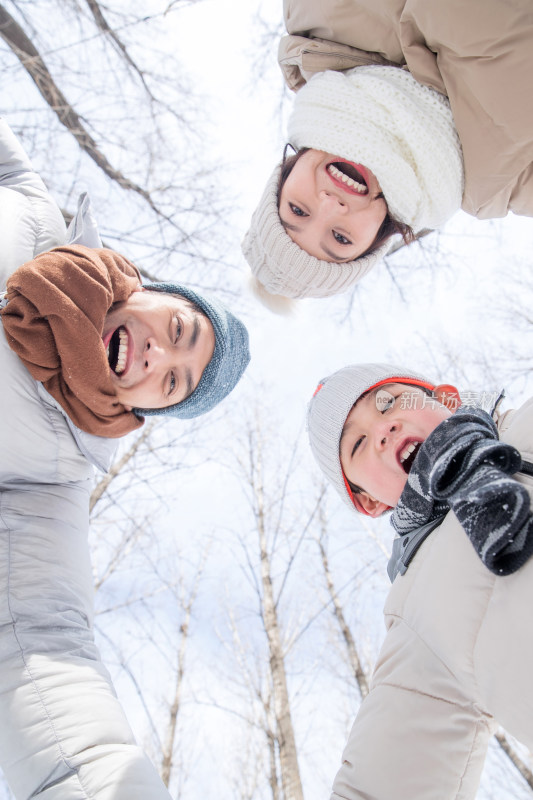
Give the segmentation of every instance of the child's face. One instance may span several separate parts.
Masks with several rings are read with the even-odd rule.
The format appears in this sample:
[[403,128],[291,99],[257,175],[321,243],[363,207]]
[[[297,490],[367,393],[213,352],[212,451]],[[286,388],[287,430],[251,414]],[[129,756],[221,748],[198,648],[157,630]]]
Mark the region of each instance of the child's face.
[[376,178],[370,170],[341,158],[318,150],[308,150],[299,158],[282,187],[279,206],[279,217],[288,234],[301,248],[314,257],[331,262],[345,262],[353,260],[364,253],[372,244],[387,213],[387,206]]
[[378,516],[389,507],[395,507],[407,481],[408,473],[420,445],[443,420],[450,416],[451,412],[436,400],[426,394],[419,387],[402,384],[387,384],[371,391],[357,401],[347,417],[340,440],[340,460],[345,476],[364,491],[358,497],[366,511],[372,516]]

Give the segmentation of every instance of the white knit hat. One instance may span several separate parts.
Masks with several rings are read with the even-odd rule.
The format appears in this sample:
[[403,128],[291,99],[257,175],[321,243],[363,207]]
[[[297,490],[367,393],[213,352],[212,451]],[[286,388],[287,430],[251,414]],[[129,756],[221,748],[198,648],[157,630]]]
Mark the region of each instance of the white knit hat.
[[356,504],[352,493],[347,485],[341,465],[339,451],[341,434],[349,412],[362,394],[383,383],[412,383],[432,390],[436,385],[420,374],[397,366],[370,363],[347,366],[320,381],[308,406],[307,427],[311,449],[316,460],[327,480],[331,482],[342,499],[353,510],[361,510]]
[[316,74],[297,94],[288,125],[288,140],[298,149],[305,147],[343,157],[370,170],[377,179],[392,217],[408,225],[415,231],[438,228],[460,208],[464,189],[464,167],[461,147],[448,99],[438,92],[420,83],[406,70],[388,66],[364,66],[343,72],[327,71]]
[[[461,147],[447,98],[432,89],[417,82],[410,73],[397,67],[368,66],[342,72],[328,71],[317,74],[298,92],[289,122],[289,141],[298,149],[311,148],[363,164],[373,172],[379,183],[392,216],[413,228],[415,232],[443,224],[461,205],[464,179]],[[277,194],[281,165],[278,165],[269,180],[242,245],[244,254],[256,278],[272,294],[295,298],[328,296],[346,291],[357,282],[385,256],[392,244],[390,238],[373,252],[347,263],[336,264],[314,258],[294,243],[283,227],[279,218]]]
[[384,256],[392,244],[390,239],[370,254],[345,263],[336,263],[317,259],[299,247],[289,236],[281,223],[278,208],[278,186],[282,162],[275,169],[268,182],[242,244],[242,249],[254,275],[270,294],[294,298],[331,296],[346,291],[375,266]]

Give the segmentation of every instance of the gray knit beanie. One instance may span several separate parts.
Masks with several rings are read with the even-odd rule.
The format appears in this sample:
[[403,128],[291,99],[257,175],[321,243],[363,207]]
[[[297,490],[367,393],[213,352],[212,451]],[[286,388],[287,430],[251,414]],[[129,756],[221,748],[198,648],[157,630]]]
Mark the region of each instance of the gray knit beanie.
[[215,346],[213,356],[204,371],[198,385],[191,395],[180,403],[162,409],[133,409],[139,416],[166,415],[184,419],[190,419],[206,413],[213,408],[231,392],[240,379],[250,360],[248,332],[244,324],[217,300],[201,295],[190,288],[179,284],[164,282],[143,285],[146,290],[177,294],[194,303],[206,314],[213,326],[215,338]]
[[413,383],[430,389],[434,389],[434,384],[426,378],[418,373],[397,366],[368,363],[348,366],[321,380],[308,406],[307,427],[311,450],[325,477],[331,482],[342,499],[353,510],[358,510],[355,506],[352,494],[346,484],[340,461],[339,451],[341,434],[349,412],[362,394],[382,383],[400,382]]
[[389,239],[370,254],[345,263],[329,262],[315,258],[299,247],[289,236],[281,223],[278,208],[278,186],[282,162],[275,169],[267,184],[259,204],[252,218],[250,228],[246,234],[242,244],[243,253],[254,275],[270,294],[294,298],[313,297],[317,298],[330,296],[346,291],[369,272],[385,255],[393,242]]

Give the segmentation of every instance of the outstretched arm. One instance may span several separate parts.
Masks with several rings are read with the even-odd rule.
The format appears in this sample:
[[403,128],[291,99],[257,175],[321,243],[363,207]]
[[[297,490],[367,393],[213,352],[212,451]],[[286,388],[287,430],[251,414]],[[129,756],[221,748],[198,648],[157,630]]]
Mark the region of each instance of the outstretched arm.
[[170,800],[170,796],[154,767],[135,740],[94,641],[93,615],[94,589],[87,537],[89,494],[92,487],[92,469],[77,447],[60,411],[42,403],[35,382],[6,342],[0,326],[0,373],[4,376],[0,420],[0,435],[3,457],[0,461],[0,720],[0,765],[17,800],[36,798],[61,800]]
[[18,267],[39,253],[65,243],[66,239],[66,226],[59,207],[48,191],[40,176],[35,172],[27,155],[5,120],[0,118],[0,291],[4,288],[8,276]]
[[422,640],[402,620],[396,620],[388,632],[374,675],[371,691],[363,702],[350,734],[343,756],[343,762],[334,782],[332,800],[426,800],[430,798],[452,798],[456,800],[474,800],[492,728],[492,722],[462,690],[454,675]]

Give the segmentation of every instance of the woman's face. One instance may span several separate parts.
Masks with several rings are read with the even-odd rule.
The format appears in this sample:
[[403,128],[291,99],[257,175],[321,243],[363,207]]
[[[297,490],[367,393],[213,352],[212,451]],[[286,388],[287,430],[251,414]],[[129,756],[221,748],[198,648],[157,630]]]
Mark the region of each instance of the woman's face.
[[370,248],[387,213],[387,206],[376,177],[365,167],[324,152],[312,149],[305,152],[297,161],[285,182],[280,193],[279,214],[282,224],[293,241],[309,254],[319,259],[334,262],[346,262],[354,260]]

